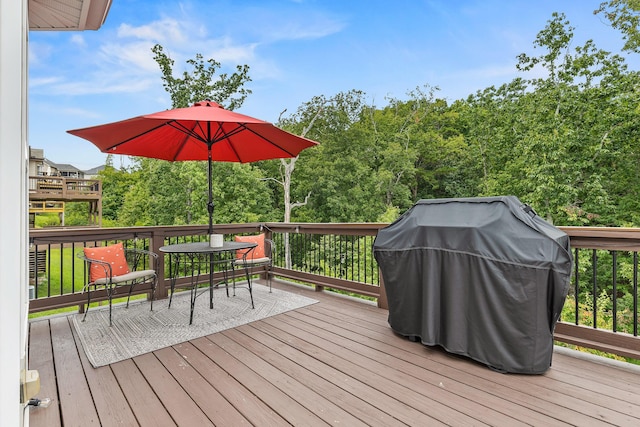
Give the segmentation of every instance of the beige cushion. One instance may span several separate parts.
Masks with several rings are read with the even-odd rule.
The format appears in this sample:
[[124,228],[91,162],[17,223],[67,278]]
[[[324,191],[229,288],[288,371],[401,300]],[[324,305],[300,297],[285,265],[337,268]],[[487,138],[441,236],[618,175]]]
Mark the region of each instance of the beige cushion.
[[246,264],[249,265],[262,264],[266,264],[270,263],[270,258],[266,257],[261,257],[263,258],[246,259],[246,261],[241,259],[236,260],[235,263],[237,265],[241,265],[241,266]]
[[[142,270],[140,271],[135,271],[131,272],[118,276],[113,276],[111,282],[113,284],[117,284],[153,276],[156,274],[154,270]],[[104,278],[101,278],[93,282],[97,285],[104,285],[108,283],[108,279]]]

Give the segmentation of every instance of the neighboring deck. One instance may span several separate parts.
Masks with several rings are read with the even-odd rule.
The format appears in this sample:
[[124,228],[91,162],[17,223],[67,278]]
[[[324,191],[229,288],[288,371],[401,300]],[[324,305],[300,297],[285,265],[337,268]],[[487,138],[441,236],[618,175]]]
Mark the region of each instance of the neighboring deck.
[[543,375],[500,374],[472,361],[397,336],[388,327],[386,311],[369,304],[277,283],[278,288],[309,294],[321,303],[96,369],[90,365],[69,321],[63,316],[30,324],[30,369],[37,369],[41,377],[41,396],[55,399],[49,408],[31,408],[30,426],[144,425],[221,426],[253,425],[257,426],[374,425],[378,426],[487,425],[513,426],[522,425],[610,425],[629,426],[640,425],[640,368],[623,368],[621,364],[596,363],[594,357],[572,357],[569,351],[556,352],[550,369]]
[[102,191],[101,180],[97,179],[89,179],[51,176],[29,176],[29,201],[94,201],[101,200],[102,196]]

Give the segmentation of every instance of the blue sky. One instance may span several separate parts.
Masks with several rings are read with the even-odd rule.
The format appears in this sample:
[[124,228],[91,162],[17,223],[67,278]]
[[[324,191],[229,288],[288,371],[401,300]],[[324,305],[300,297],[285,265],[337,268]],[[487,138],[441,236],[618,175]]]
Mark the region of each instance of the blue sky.
[[83,170],[103,164],[106,156],[89,142],[68,134],[66,130],[102,124],[171,108],[170,98],[163,89],[159,70],[150,49],[158,42],[175,61],[175,70],[181,70],[186,60],[198,53],[221,62],[225,71],[232,71],[237,64],[249,64],[252,81],[248,86],[253,92],[238,111],[264,120],[275,121],[284,109],[291,113],[316,94],[328,96],[353,89],[363,90],[372,104],[384,106],[386,97],[404,98],[408,91],[426,85],[439,88],[436,96],[453,101],[490,86],[505,83],[520,75],[515,67],[519,53],[536,54],[532,43],[555,11],[563,12],[575,28],[576,45],[593,38],[597,47],[617,52],[622,43],[619,33],[609,27],[602,17],[592,15],[600,0],[255,0],[250,1],[236,0],[114,0],[105,24],[98,32],[29,32],[29,140],[31,147],[44,149],[46,158],[58,163],[69,163]]

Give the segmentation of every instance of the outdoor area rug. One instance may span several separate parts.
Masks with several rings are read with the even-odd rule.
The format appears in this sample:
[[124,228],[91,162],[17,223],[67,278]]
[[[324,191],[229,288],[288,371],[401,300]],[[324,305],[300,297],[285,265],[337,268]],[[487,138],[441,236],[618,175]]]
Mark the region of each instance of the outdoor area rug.
[[92,308],[88,311],[86,320],[82,322],[82,314],[72,314],[73,324],[89,360],[94,367],[103,366],[159,349],[242,325],[312,304],[318,301],[300,295],[276,289],[269,293],[268,287],[254,284],[253,291],[255,309],[251,308],[248,290],[244,287],[236,289],[236,296],[227,297],[224,288],[214,290],[214,300],[213,309],[209,309],[208,290],[197,298],[193,323],[189,326],[190,299],[189,292],[181,292],[174,295],[172,306],[168,309],[168,299],[164,300],[154,301],[154,309],[151,313],[148,301],[132,302],[127,310],[124,305],[113,306],[113,324],[110,328],[108,307]]

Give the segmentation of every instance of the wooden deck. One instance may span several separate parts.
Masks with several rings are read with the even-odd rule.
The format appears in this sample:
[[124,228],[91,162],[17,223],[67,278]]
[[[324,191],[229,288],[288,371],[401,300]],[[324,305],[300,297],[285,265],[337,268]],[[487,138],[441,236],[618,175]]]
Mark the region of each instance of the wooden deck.
[[279,288],[311,295],[321,303],[96,369],[90,365],[66,316],[30,323],[30,369],[37,369],[41,377],[41,396],[54,399],[49,408],[35,407],[30,409],[30,426],[187,426],[263,426],[370,425],[375,426],[494,425],[505,426],[608,425],[631,426],[640,425],[640,368],[602,362],[596,357],[573,357],[570,350],[554,353],[553,366],[543,375],[500,374],[472,361],[395,336],[387,324],[387,312],[369,304],[277,283]]

